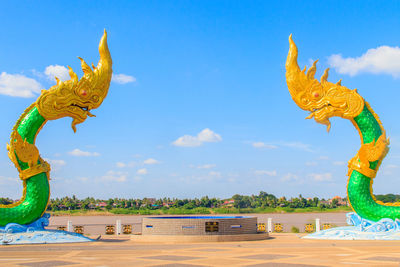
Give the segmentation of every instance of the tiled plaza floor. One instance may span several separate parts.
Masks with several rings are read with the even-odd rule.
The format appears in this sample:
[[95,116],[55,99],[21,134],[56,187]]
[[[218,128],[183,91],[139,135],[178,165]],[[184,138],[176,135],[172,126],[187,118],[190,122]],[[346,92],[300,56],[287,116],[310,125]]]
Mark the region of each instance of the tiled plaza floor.
[[40,266],[115,266],[119,267],[128,266],[175,266],[179,267],[212,266],[263,266],[290,267],[313,266],[400,266],[400,242],[396,241],[323,241],[299,239],[300,234],[271,234],[271,239],[260,241],[173,244],[161,243],[138,243],[126,237],[111,238],[107,237],[101,241],[90,243],[51,245],[36,245],[0,246],[0,266],[29,266],[33,267]]

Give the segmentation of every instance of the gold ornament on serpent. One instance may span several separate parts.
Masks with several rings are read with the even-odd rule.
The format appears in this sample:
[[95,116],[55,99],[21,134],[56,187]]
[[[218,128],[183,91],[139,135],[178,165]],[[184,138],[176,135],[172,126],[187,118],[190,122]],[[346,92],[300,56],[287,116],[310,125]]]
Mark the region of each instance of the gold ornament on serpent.
[[[12,161],[19,171],[19,175],[22,180],[24,180],[37,174],[44,172],[48,173],[50,170],[50,165],[40,157],[39,152],[36,146],[27,142],[26,140],[22,140],[21,136],[15,129],[11,136],[10,144],[7,144],[8,155],[11,161]],[[29,169],[21,170],[17,160],[28,163]]]
[[101,105],[108,92],[109,85],[112,77],[112,61],[107,42],[107,35],[105,31],[99,45],[100,59],[96,68],[92,63],[92,69],[81,57],[81,66],[84,73],[83,77],[79,81],[77,74],[69,67],[70,80],[62,82],[56,76],[57,84],[52,87],[48,90],[43,90],[41,95],[37,100],[36,105],[40,114],[47,120],[53,120],[68,116],[73,118],[72,127],[76,133],[76,125],[85,121],[88,116],[93,117],[89,110],[97,108]]
[[[389,150],[389,140],[384,132],[383,132],[381,136],[377,140],[370,143],[363,144],[357,153],[356,156],[351,159],[348,163],[349,170],[348,175],[350,175],[352,170],[355,170],[366,176],[370,178],[375,178],[378,170],[383,159],[387,154]],[[370,162],[374,162],[379,161],[375,169],[370,169]]]
[[361,113],[364,107],[364,99],[357,93],[356,89],[351,90],[341,85],[341,80],[335,84],[327,81],[329,69],[326,69],[320,81],[314,78],[316,71],[316,64],[318,60],[314,62],[311,68],[306,73],[306,67],[301,71],[297,62],[298,50],[290,35],[289,39],[290,47],[286,63],[286,77],[288,88],[293,100],[300,108],[311,112],[307,119],[315,118],[316,122],[326,125],[329,132],[330,124],[329,118],[336,116],[348,119],[354,118]]

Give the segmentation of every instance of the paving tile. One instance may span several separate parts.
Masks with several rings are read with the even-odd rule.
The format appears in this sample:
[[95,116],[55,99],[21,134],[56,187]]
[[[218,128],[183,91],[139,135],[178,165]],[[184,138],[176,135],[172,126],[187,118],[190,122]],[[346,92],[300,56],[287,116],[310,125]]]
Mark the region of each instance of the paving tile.
[[206,248],[202,249],[194,249],[193,251],[209,252],[214,252],[225,251],[229,251],[226,249],[215,249],[209,248]]
[[276,267],[325,267],[327,266],[317,265],[311,265],[299,264],[285,263],[267,262],[265,263],[250,265],[246,265],[246,267],[262,267],[264,266],[269,267],[267,266]]
[[201,259],[200,257],[181,256],[171,255],[161,255],[159,256],[155,256],[143,257],[141,258],[148,259],[166,260],[171,261],[182,261],[186,260]]
[[382,261],[387,261],[400,262],[400,257],[393,257],[379,256],[375,256],[377,257],[373,257],[362,259],[365,260]]
[[239,266],[314,267],[323,265],[338,266],[359,264],[363,266],[399,266],[400,260],[400,247],[398,241],[342,241],[304,240],[293,234],[275,234],[276,239],[260,242],[200,243],[172,244],[159,243],[143,244],[129,240],[125,242],[97,242],[81,244],[67,244],[59,245],[55,244],[8,246],[2,246],[0,250],[0,266],[42,267],[51,266],[57,267],[76,266],[116,266],[121,267],[140,266],[175,266],[179,267],[218,266]]
[[42,261],[40,262],[33,262],[19,263],[18,265],[24,266],[39,267],[53,267],[58,266],[69,265],[78,264],[74,262],[58,261]]
[[254,255],[250,255],[238,257],[238,258],[247,259],[252,259],[267,260],[271,260],[283,258],[293,257],[295,257],[290,255],[272,254],[256,254]]
[[206,265],[196,265],[188,264],[172,263],[174,264],[170,264],[156,265],[151,266],[153,267],[206,267]]
[[249,260],[247,260],[235,258],[230,258],[213,255],[213,257],[203,258],[205,259],[199,260],[194,260],[189,263],[193,264],[197,264],[211,266],[243,266],[254,263],[259,261]]

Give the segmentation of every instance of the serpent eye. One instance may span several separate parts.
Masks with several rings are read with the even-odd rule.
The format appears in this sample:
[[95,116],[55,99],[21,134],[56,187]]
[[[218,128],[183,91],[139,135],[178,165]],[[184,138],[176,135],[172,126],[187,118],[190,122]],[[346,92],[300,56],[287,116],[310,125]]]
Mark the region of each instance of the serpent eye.
[[319,92],[313,92],[312,95],[314,98],[319,98],[320,96]]
[[79,96],[86,97],[87,95],[87,91],[83,89],[81,89],[79,93],[81,95]]

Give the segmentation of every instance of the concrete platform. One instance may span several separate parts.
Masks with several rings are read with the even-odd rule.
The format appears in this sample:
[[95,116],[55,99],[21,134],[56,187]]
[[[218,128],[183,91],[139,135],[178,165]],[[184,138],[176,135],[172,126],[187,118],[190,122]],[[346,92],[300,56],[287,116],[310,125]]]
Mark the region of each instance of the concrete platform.
[[400,241],[344,241],[310,240],[300,239],[300,234],[270,234],[271,238],[266,240],[233,242],[173,244],[169,243],[137,243],[128,237],[114,237],[91,243],[42,245],[13,245],[0,247],[0,266],[131,266],[176,266],[180,267],[211,266],[262,266],[293,267],[316,266],[399,266],[400,260]]

